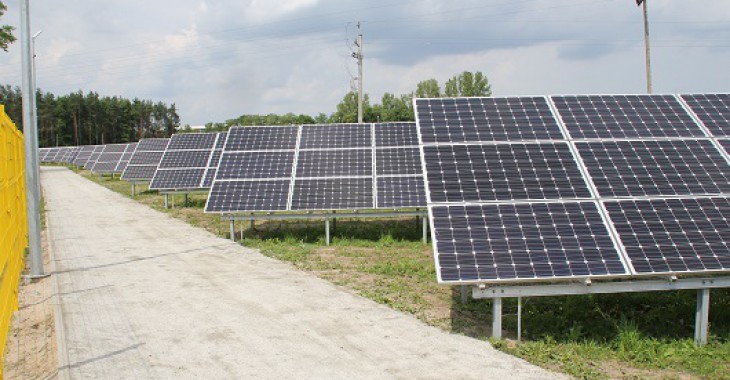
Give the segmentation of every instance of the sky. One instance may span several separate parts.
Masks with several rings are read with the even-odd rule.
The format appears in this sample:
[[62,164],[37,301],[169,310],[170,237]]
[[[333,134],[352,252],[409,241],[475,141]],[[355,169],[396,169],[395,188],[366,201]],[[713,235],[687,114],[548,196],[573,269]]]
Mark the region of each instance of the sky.
[[[418,82],[435,77],[443,87],[443,82],[463,71],[482,71],[489,79],[495,96],[646,93],[643,16],[635,0],[219,0],[121,0],[32,0],[30,9],[32,33],[43,30],[36,42],[37,85],[43,90],[58,95],[80,90],[177,104],[182,124],[201,125],[207,122],[220,122],[243,115],[277,113],[330,114],[348,91],[357,72],[353,43],[358,33],[363,33],[364,90],[376,104],[386,91],[398,95],[413,92]],[[730,92],[730,0],[648,0],[651,38],[651,58],[655,93]],[[7,53],[0,51],[0,84],[21,85],[20,44],[18,40]],[[19,0],[2,0],[8,8],[0,23],[19,27]]]

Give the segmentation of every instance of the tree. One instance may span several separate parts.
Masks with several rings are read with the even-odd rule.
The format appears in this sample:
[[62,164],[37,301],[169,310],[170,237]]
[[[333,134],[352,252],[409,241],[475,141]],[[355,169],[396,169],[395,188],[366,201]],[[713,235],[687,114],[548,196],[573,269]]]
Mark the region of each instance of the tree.
[[480,72],[472,73],[468,71],[464,71],[464,72],[455,76],[447,81],[445,87],[445,96],[450,97],[486,96],[491,96],[492,92],[491,87],[486,76]]
[[437,98],[441,96],[440,90],[437,79],[427,79],[429,80],[422,81],[418,83],[417,88],[415,94],[417,98]]
[[[15,28],[11,26],[7,25],[2,25],[0,28],[0,48],[7,52],[7,47],[8,49],[9,44],[13,43],[16,39],[12,33]],[[0,17],[2,17],[7,9],[4,3],[0,0]]]

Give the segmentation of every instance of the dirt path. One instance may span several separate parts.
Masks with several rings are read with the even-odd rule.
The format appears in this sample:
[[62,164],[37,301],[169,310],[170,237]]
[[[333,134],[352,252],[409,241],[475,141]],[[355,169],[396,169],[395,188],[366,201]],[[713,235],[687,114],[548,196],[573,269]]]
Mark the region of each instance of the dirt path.
[[62,168],[42,168],[42,176],[46,197],[50,239],[56,259],[64,322],[61,331],[60,377],[78,378],[211,378],[386,379],[390,378],[427,379],[459,378],[464,379],[541,379],[562,377],[500,352],[481,341],[440,331],[408,316],[352,294],[325,281],[243,247],[129,200]]
[[[47,277],[42,279],[31,281],[24,279],[20,285],[19,294],[19,310],[14,313],[6,349],[4,376],[8,379],[52,379],[57,377],[57,350],[54,318],[55,302],[54,294],[53,277]],[[47,273],[53,272],[45,233],[43,237],[44,268]]]

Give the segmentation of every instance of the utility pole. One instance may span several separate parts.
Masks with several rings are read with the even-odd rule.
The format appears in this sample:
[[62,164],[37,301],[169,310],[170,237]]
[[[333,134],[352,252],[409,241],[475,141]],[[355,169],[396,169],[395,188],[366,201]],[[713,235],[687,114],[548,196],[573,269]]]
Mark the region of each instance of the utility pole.
[[40,277],[44,276],[41,245],[39,203],[40,205],[39,180],[38,175],[39,171],[37,141],[37,122],[35,118],[36,96],[33,88],[32,71],[33,70],[30,27],[29,0],[20,0],[21,16],[21,51],[22,73],[22,100],[25,167],[27,213],[28,225],[28,247],[30,256],[31,272],[31,277]]
[[[355,44],[357,45],[358,49],[358,53],[353,53],[353,58],[357,58],[358,62],[358,123],[363,123],[363,56],[362,52],[363,42],[362,34],[359,33]],[[360,24],[358,21],[358,30],[360,30]]]
[[643,6],[643,10],[645,42],[645,49],[646,71],[646,78],[647,90],[648,94],[652,94],[651,62],[650,55],[650,49],[649,26],[648,19],[647,0],[637,0],[638,3]]

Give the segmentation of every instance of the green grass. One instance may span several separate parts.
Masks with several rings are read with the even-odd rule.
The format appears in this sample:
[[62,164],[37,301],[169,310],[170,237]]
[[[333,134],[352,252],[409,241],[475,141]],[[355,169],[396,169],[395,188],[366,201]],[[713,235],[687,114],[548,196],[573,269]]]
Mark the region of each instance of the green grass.
[[[692,341],[694,318],[695,292],[689,291],[550,297],[523,299],[523,342],[508,340],[492,342],[497,348],[541,366],[586,379],[624,378],[629,379],[658,378],[689,378],[730,379],[730,290],[712,290],[710,344],[701,348],[695,347]],[[329,248],[324,243],[324,223],[320,220],[293,220],[257,221],[255,230],[250,230],[246,221],[241,244],[258,249],[265,255],[284,261],[395,309],[412,314],[427,323],[452,332],[487,340],[491,329],[489,300],[476,300],[462,305],[457,288],[437,285],[431,245],[421,243],[421,229],[412,217],[399,219],[338,219]],[[182,196],[176,196],[176,209],[165,209],[163,197],[154,192],[142,191],[134,200],[228,238],[228,221],[202,212],[206,194],[191,194],[189,207],[181,207]],[[131,198],[131,184],[108,177],[92,176],[82,170],[81,175]],[[513,337],[516,329],[516,301],[508,298],[504,303],[504,326]]]

